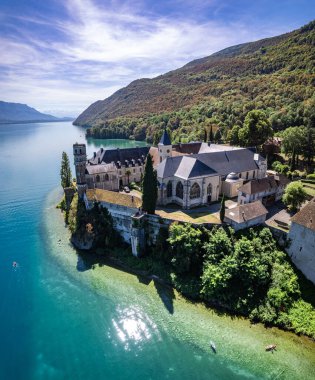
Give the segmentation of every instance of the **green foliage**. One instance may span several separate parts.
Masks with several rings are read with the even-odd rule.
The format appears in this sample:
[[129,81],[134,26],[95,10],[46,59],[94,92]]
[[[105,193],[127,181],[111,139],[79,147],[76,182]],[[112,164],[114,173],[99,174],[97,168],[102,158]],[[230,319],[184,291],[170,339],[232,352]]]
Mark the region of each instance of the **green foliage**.
[[285,254],[278,250],[270,231],[266,228],[256,232],[252,229],[245,233],[241,234],[237,237],[221,228],[209,232],[209,241],[204,245],[205,255],[204,268],[202,276],[202,288],[201,292],[207,301],[216,303],[246,315],[250,315],[252,319],[261,320],[265,322],[276,322],[279,313],[290,307],[300,295],[298,280],[291,267],[286,261]]
[[173,131],[172,141],[178,142],[183,134],[189,140],[203,139],[203,130],[215,124],[220,130],[224,139],[234,125],[243,126],[246,115],[252,110],[260,110],[265,113],[274,131],[282,131],[289,127],[310,126],[314,132],[314,76],[313,47],[315,35],[314,24],[310,23],[305,27],[286,35],[231,48],[187,65],[157,78],[138,80],[103,101],[98,102],[89,107],[77,120],[76,124],[93,127],[87,131],[87,135],[99,138],[126,138],[146,140],[152,143],[156,132],[163,129],[161,125],[166,126]]
[[246,115],[243,127],[239,129],[238,135],[239,141],[241,145],[248,146],[258,146],[263,144],[267,139],[273,135],[273,131],[270,123],[266,115],[263,111],[259,110],[252,110]]
[[300,208],[300,207],[305,200],[306,200],[307,194],[303,187],[302,183],[299,181],[295,182],[293,182],[288,185],[285,190],[285,192],[282,198],[283,203],[287,206],[290,210],[295,211]]
[[142,206],[143,210],[148,212],[150,214],[154,214],[155,212],[157,197],[157,176],[156,172],[153,168],[152,158],[150,154],[147,157],[144,171],[143,184]]
[[81,238],[86,234],[93,235],[94,241],[93,248],[98,247],[104,248],[105,247],[113,247],[119,245],[120,241],[119,235],[118,235],[113,226],[113,220],[111,215],[105,207],[102,207],[96,202],[91,210],[86,210],[84,202],[79,199],[77,193],[73,196],[68,216],[68,225],[72,235]]
[[241,128],[239,125],[235,125],[228,131],[227,138],[227,139],[231,145],[239,145],[240,142],[239,137],[239,132]]
[[310,174],[306,176],[306,178],[311,180],[315,180],[315,173],[311,174]]
[[290,169],[289,166],[278,161],[274,161],[272,165],[272,169],[281,174],[283,174],[287,175]]
[[60,173],[61,181],[61,185],[63,188],[70,187],[71,185],[72,177],[69,159],[67,153],[63,151],[62,156],[61,166]]
[[172,223],[169,229],[169,235],[168,242],[171,246],[173,257],[171,262],[176,272],[181,274],[186,273],[190,271],[197,272],[201,269],[201,261],[202,231],[188,223],[182,224],[176,223]]

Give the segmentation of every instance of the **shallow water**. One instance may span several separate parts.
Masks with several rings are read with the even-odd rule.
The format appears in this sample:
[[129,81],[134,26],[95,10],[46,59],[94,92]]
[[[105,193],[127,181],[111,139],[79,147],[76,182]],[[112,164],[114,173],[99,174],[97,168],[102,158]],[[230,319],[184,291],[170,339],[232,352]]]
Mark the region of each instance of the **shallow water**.
[[[71,155],[72,144],[77,141],[84,141],[84,130],[67,123],[33,124],[0,126],[0,236],[1,240],[0,287],[1,291],[0,308],[1,318],[0,379],[245,379],[315,379],[315,345],[310,340],[274,329],[266,329],[259,325],[251,326],[247,321],[218,315],[202,306],[189,303],[177,295],[155,286],[153,282],[144,283],[142,279],[106,266],[91,268],[77,255],[68,242],[69,235],[59,211],[55,209],[55,204],[60,195],[58,190],[60,157],[63,149]],[[264,345],[276,342],[279,348],[274,354],[264,352]],[[90,139],[87,148],[90,156],[100,143]],[[112,146],[129,146],[129,141],[106,141]],[[215,341],[219,352],[214,355],[209,346],[209,340]],[[18,268],[11,267],[13,260],[18,262]]]

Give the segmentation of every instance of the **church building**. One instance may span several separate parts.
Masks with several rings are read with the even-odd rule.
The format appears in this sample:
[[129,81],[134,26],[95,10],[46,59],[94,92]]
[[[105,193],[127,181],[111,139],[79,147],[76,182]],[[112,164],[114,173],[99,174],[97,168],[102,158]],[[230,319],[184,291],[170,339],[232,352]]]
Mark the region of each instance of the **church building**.
[[152,157],[154,167],[157,171],[158,185],[158,204],[165,206],[172,203],[176,204],[185,209],[218,201],[219,195],[224,193],[228,197],[236,197],[242,184],[247,181],[266,177],[267,164],[265,159],[251,149],[235,147],[199,142],[172,144],[169,135],[165,129],[157,147],[141,147],[121,149],[101,149],[93,154],[92,158],[87,159],[85,144],[74,144],[73,148],[78,190],[82,194],[87,189],[100,189],[118,191],[124,186],[132,182],[141,182],[146,158],[149,153]]

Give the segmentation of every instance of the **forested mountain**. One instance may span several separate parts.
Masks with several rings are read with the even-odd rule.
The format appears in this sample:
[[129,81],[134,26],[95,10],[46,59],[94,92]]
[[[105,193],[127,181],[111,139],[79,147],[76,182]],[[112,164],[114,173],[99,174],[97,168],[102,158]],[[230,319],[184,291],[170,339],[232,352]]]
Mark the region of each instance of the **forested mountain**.
[[144,79],[136,80],[104,100],[95,102],[89,107],[75,120],[74,124],[92,127],[87,133],[96,137],[128,137],[152,141],[156,132],[160,130],[161,125],[166,125],[171,129],[174,140],[194,140],[203,136],[204,130],[213,125],[214,131],[218,126],[223,136],[233,125],[242,125],[247,112],[253,109],[261,109],[266,113],[274,130],[281,130],[291,126],[299,126],[306,123],[305,116],[315,108],[314,86],[315,82],[315,21],[297,30],[283,35],[231,47],[204,58],[193,61],[178,69],[152,79]]
[[64,118],[60,119],[51,115],[42,113],[33,108],[30,107],[25,104],[17,103],[11,103],[0,101],[0,124],[7,123],[29,122],[50,121],[73,120],[70,118]]

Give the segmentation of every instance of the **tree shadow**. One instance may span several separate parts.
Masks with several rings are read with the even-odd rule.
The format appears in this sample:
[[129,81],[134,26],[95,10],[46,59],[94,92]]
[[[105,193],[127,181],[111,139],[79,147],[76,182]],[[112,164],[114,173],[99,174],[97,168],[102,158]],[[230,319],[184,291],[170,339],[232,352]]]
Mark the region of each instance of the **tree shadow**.
[[163,284],[157,279],[153,279],[154,283],[154,285],[161,300],[167,310],[170,314],[174,314],[174,306],[173,301],[175,297],[174,289]]

